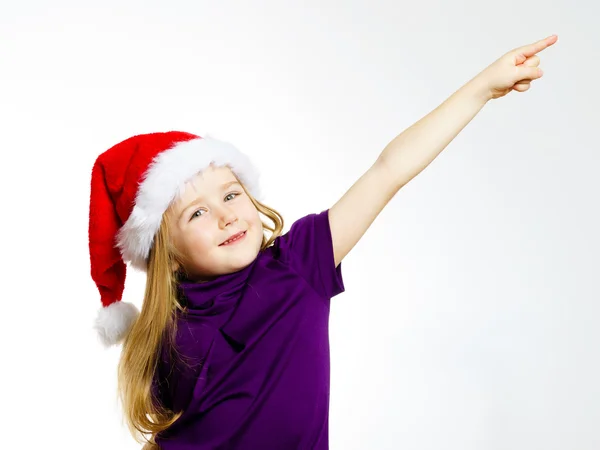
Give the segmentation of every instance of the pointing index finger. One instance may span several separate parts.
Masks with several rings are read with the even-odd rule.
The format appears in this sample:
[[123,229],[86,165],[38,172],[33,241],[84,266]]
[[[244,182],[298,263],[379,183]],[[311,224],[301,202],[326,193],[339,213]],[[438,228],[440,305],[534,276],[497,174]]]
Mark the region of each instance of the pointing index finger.
[[552,35],[548,37],[538,41],[532,44],[527,45],[517,49],[518,52],[527,58],[536,54],[553,44],[557,41],[558,37],[557,35]]

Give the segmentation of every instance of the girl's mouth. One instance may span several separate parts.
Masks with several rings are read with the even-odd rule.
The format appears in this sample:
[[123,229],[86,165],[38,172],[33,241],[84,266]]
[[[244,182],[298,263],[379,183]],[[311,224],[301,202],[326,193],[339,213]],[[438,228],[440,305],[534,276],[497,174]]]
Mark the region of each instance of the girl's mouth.
[[243,240],[243,239],[246,235],[246,230],[242,232],[238,233],[233,236],[221,244],[219,245],[222,246],[226,246],[238,243]]

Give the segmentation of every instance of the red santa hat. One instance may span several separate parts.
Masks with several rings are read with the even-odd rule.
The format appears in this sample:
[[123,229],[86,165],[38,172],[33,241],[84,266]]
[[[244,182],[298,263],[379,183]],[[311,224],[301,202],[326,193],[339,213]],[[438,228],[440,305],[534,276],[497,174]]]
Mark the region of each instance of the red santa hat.
[[171,131],[138,135],[127,139],[104,152],[96,160],[92,169],[89,220],[89,244],[91,268],[91,275],[100,293],[102,306],[99,311],[94,326],[102,343],[107,347],[119,343],[126,335],[140,312],[135,305],[121,301],[126,275],[126,263],[139,270],[146,271],[149,252],[153,244],[154,237],[160,226],[163,214],[184,188],[184,183],[211,164],[230,167],[254,197],[260,199],[258,173],[248,158],[231,144],[208,136],[203,138],[186,132]]

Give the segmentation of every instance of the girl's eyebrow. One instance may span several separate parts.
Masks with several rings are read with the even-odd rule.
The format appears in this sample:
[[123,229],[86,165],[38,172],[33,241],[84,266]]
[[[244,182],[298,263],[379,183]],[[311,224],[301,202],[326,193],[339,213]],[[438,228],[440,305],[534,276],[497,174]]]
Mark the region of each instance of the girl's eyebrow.
[[[184,212],[192,206],[198,203],[202,200],[202,196],[200,195],[186,206],[183,208],[179,216],[180,220]],[[239,184],[238,180],[234,180],[225,183],[221,185],[221,190],[224,190],[235,184]]]

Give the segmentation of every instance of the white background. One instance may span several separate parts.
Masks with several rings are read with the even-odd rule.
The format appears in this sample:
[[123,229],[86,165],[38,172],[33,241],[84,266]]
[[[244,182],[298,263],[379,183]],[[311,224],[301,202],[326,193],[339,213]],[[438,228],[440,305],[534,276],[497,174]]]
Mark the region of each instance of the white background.
[[[490,102],[436,160],[397,194],[342,264],[347,292],[333,299],[330,320],[332,363],[330,449],[590,450],[600,448],[599,277],[599,148],[594,131],[599,123],[599,6],[591,0],[473,1],[213,1],[3,2],[0,8],[0,89],[3,277],[2,374],[2,448],[140,449],[125,429],[116,399],[116,367],[121,348],[103,349],[91,327],[101,300],[90,275],[87,241],[90,173],[96,156],[132,134],[175,129],[214,136],[231,142],[251,156],[261,172],[265,202],[284,214],[286,231],[296,218],[330,207],[370,165],[395,136],[433,109],[469,79],[508,50],[556,33],[560,41],[539,55],[545,75],[530,90]],[[145,276],[130,269],[123,299],[141,306]]]

